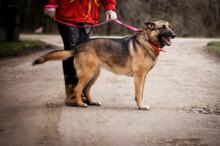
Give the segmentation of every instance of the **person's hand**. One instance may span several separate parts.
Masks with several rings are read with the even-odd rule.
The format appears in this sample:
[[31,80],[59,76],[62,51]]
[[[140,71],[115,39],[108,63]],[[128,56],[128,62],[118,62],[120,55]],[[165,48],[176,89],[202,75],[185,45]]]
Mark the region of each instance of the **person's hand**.
[[56,8],[45,8],[44,10],[44,14],[45,14],[50,17],[53,18],[55,17],[56,12]]
[[115,11],[111,10],[105,12],[107,22],[108,21],[113,20],[117,20],[117,15]]

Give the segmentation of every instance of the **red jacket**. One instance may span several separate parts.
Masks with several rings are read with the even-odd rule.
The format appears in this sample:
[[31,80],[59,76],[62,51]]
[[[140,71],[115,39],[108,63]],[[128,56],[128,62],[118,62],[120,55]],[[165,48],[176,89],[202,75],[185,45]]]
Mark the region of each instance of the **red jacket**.
[[116,8],[116,1],[114,0],[72,0],[72,3],[71,0],[49,0],[48,5],[56,5],[58,6],[56,12],[56,18],[63,21],[74,23],[89,23],[94,24],[98,23],[100,15],[100,11],[101,5],[104,7],[105,11],[111,10],[115,10]]

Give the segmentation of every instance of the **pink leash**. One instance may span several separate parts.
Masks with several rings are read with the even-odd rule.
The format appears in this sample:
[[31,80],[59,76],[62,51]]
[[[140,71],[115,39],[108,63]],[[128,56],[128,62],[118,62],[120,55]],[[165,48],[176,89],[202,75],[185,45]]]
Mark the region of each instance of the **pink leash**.
[[[56,21],[60,23],[64,24],[68,26],[80,28],[85,28],[85,26],[82,26],[71,23],[65,22],[56,18],[54,18],[54,21]],[[92,25],[87,25],[86,27],[92,28],[100,26],[105,24],[109,22],[107,21],[104,22]]]
[[[128,29],[133,30],[131,31],[139,32],[143,30],[130,25],[124,23],[119,20],[114,20],[116,21],[112,21],[115,22],[117,24],[121,25],[127,28]],[[54,21],[56,21],[60,23],[64,24],[68,26],[80,28],[86,28],[84,27],[86,26],[81,26],[71,23],[65,22],[56,18],[54,18]],[[106,22],[98,23],[99,24],[89,25],[85,27],[87,27],[92,28],[100,26],[105,24],[111,21],[104,21]]]
[[126,28],[136,32],[141,32],[143,30],[138,28],[137,28],[133,26],[126,24],[117,19],[118,20],[113,21],[116,22],[116,23],[121,25],[125,27],[126,27]]

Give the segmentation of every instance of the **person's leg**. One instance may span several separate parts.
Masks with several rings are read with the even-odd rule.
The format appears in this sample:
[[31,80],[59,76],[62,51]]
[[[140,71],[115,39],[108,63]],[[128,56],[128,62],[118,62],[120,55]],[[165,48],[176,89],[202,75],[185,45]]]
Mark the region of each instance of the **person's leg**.
[[[69,104],[67,103],[69,99],[73,98],[73,90],[76,85],[78,81],[77,76],[76,78],[76,73],[75,69],[73,65],[73,57],[72,57],[64,61],[63,62],[63,69],[65,85],[67,99],[66,97],[66,104]],[[78,28],[67,26],[63,24],[57,23],[58,28],[63,41],[64,46],[64,50],[69,50],[74,49],[75,46],[79,44],[80,40],[80,29]]]
[[80,41],[79,39],[80,43],[87,42],[85,41],[89,40],[91,32],[92,32],[92,28],[80,28]]

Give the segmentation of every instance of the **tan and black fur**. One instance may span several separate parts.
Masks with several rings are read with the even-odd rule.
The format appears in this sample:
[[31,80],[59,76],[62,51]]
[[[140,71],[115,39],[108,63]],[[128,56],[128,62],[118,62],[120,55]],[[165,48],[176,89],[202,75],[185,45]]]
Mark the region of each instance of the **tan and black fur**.
[[100,38],[92,39],[78,46],[71,51],[67,51],[61,50],[53,51],[37,59],[33,63],[33,65],[40,64],[50,60],[64,60],[72,56],[75,58],[73,63],[77,71],[78,83],[75,89],[75,94],[73,99],[72,97],[72,104],[82,107],[87,107],[87,104],[83,103],[81,96],[83,91],[86,97],[91,105],[99,105],[99,102],[94,102],[92,96],[90,92],[91,87],[95,82],[100,73],[100,69],[103,67],[117,74],[125,75],[134,77],[135,91],[135,98],[137,105],[140,110],[145,110],[150,108],[148,106],[144,106],[142,102],[144,86],[145,78],[148,73],[154,66],[157,60],[159,52],[154,49],[152,45],[153,44],[158,47],[162,48],[166,45],[170,45],[170,40],[176,36],[171,29],[169,23],[165,21],[162,20],[154,22],[145,22],[145,26],[143,31],[136,33],[129,37],[118,39],[114,39]]

